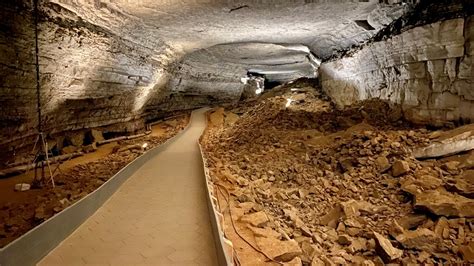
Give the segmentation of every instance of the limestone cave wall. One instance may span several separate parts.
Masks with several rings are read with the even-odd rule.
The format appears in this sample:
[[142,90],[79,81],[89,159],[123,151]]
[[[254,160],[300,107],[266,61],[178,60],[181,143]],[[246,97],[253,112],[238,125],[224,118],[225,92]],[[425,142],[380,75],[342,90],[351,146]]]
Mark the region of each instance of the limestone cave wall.
[[364,99],[377,98],[389,101],[401,107],[406,118],[418,123],[427,123],[435,125],[441,125],[447,122],[465,123],[474,121],[473,57],[474,51],[474,16],[470,15],[440,21],[410,28],[386,39],[371,43],[351,54],[337,60],[323,63],[320,69],[320,77],[323,88],[339,106],[345,106]]
[[299,45],[291,45],[264,43],[233,43],[218,45],[196,51],[185,56],[172,71],[173,75],[169,82],[169,93],[176,95],[185,95],[190,98],[202,99],[203,102],[208,100],[207,105],[226,102],[234,102],[240,99],[245,85],[242,79],[250,73],[254,75],[261,75],[270,81],[283,83],[303,77],[314,78],[319,62],[310,52],[307,46]]
[[[153,120],[170,111],[188,109],[217,103],[238,100],[245,84],[239,81],[250,70],[265,74],[273,79],[283,81],[314,75],[315,57],[325,60],[340,52],[362,44],[382,31],[395,20],[412,11],[415,1],[376,1],[340,0],[336,1],[302,0],[289,1],[277,0],[254,1],[200,0],[161,1],[95,0],[40,0],[39,28],[40,98],[44,131],[53,139],[68,132],[101,127],[111,131],[132,131],[143,128],[146,121]],[[33,143],[38,124],[37,115],[34,25],[31,0],[5,0],[0,3],[0,125],[0,149],[8,154],[13,154]],[[248,48],[246,44],[258,44],[260,48]]]
[[[75,14],[53,3],[45,3],[40,10],[39,34],[40,94],[43,130],[52,136],[64,132],[113,125],[109,130],[124,131],[132,131],[143,127],[146,116],[146,105],[161,97],[160,93],[168,76],[166,69],[167,61],[156,57],[156,53],[167,54],[166,45],[155,45],[151,48],[145,44],[136,42],[113,33],[104,28],[85,22]],[[0,146],[8,146],[10,154],[33,142],[38,123],[37,114],[34,23],[32,6],[19,1],[11,1],[0,5],[1,26],[0,31],[0,68],[0,103],[2,107],[0,111]]]
[[27,134],[35,128],[37,123],[36,106],[36,95],[35,91],[36,83],[34,48],[34,29],[33,25],[34,21],[28,5],[8,0],[0,6],[0,48],[0,129],[0,145],[12,140],[12,138]]

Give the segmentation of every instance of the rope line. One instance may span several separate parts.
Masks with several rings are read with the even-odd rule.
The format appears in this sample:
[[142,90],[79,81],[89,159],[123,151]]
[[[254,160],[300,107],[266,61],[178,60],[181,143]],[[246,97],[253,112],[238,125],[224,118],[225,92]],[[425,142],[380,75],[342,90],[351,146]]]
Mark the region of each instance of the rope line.
[[39,31],[38,27],[39,19],[38,0],[34,0],[34,21],[35,43],[35,57],[36,79],[36,87],[37,107],[38,123],[37,127],[38,129],[38,133],[42,133],[42,123],[41,102],[41,98],[40,91],[41,87],[40,82],[40,77],[39,56]]
[[[222,195],[228,206],[228,209],[232,226],[237,235],[246,243],[253,249],[257,252],[261,254],[265,257],[270,261],[276,263],[280,265],[283,265],[283,263],[273,259],[263,251],[253,245],[252,243],[242,236],[235,226],[233,217],[232,216],[230,201],[231,196],[230,193],[226,187],[220,184],[214,184],[217,186],[219,191]],[[226,196],[222,190],[226,191],[227,197]]]

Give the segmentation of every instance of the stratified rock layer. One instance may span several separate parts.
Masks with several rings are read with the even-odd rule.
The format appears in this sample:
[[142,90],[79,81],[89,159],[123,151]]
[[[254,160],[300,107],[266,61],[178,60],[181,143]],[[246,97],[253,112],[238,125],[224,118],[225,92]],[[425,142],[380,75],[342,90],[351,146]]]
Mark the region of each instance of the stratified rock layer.
[[372,43],[350,56],[334,61],[322,64],[320,70],[323,88],[339,106],[349,105],[357,101],[372,98],[378,98],[390,101],[401,106],[406,117],[414,122],[437,124],[442,124],[448,121],[472,121],[474,117],[473,69],[472,65],[474,53],[474,16],[460,18],[442,21],[411,29],[383,41]]
[[[143,1],[41,0],[40,4],[39,35],[39,50],[42,118],[44,131],[49,134],[113,125],[116,131],[132,131],[143,128],[146,121],[155,119],[170,111],[188,109],[219,102],[239,99],[240,79],[253,64],[238,61],[231,62],[225,60],[234,57],[232,48],[218,56],[223,62],[209,62],[202,56],[197,60],[180,62],[186,55],[206,53],[208,48],[222,44],[247,42],[301,44],[316,52],[316,56],[323,58],[331,56],[336,50],[363,43],[394,20],[410,10],[410,5],[380,4],[376,1],[363,2],[341,1],[330,3],[323,1],[286,1],[280,0],[250,1],[210,1],[196,0],[166,1]],[[37,125],[36,102],[35,40],[32,1],[20,0],[5,0],[0,3],[0,103],[0,146],[10,156],[20,153],[22,146],[33,143]],[[368,30],[358,25],[355,20],[367,20],[373,29]],[[291,64],[296,65],[306,59],[301,57]],[[295,77],[303,76],[309,71],[304,70]],[[270,50],[278,49],[279,45],[274,45]]]

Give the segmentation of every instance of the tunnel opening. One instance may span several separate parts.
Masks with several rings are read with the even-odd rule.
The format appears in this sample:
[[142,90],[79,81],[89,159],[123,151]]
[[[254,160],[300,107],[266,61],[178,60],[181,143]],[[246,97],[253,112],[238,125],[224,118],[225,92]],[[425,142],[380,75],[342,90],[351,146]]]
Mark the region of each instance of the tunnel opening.
[[270,90],[285,83],[286,82],[276,80],[272,80],[268,78],[265,74],[263,74],[256,72],[248,71],[247,73],[247,77],[250,78],[255,77],[259,77],[263,79],[264,80],[263,87],[264,90]]
[[270,90],[274,88],[283,84],[285,83],[278,81],[274,81],[266,79],[265,80],[265,88],[268,90]]

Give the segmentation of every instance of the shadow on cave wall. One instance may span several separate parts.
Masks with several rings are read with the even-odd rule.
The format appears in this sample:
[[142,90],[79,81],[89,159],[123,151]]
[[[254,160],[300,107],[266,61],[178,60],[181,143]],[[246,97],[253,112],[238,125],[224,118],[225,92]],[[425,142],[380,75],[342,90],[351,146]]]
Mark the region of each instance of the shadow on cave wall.
[[6,0],[1,2],[0,7],[0,123],[0,161],[5,161],[12,157],[16,153],[14,145],[9,145],[12,141],[16,142],[23,141],[23,138],[34,139],[33,133],[36,133],[37,124],[36,101],[36,80],[34,48],[34,27],[33,18],[30,12],[31,8],[28,4],[21,1],[13,0]]

